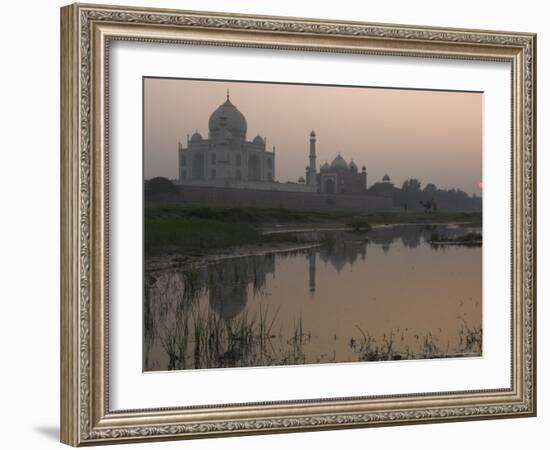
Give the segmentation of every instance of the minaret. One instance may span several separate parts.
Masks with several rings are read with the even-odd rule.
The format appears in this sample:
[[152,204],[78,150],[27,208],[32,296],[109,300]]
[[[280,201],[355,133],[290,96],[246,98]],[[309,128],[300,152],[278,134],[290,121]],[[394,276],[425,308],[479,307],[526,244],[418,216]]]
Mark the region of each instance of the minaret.
[[308,256],[309,264],[309,290],[311,294],[315,294],[316,284],[316,249],[314,249],[316,248],[310,249]]
[[179,141],[178,144],[178,179],[181,184],[184,180],[183,173],[183,146],[181,141]]
[[274,144],[273,148],[273,152],[272,169],[272,178],[274,182],[276,179],[276,174],[275,169],[276,165],[275,156],[276,149]]
[[312,130],[310,134],[310,149],[309,158],[310,162],[309,165],[308,184],[313,186],[317,186],[316,167],[316,133]]

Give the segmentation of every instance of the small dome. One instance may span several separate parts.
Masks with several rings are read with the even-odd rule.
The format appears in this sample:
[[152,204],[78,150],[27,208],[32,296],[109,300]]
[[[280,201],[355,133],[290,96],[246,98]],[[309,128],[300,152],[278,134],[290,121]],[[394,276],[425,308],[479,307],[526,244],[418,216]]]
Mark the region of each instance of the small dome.
[[344,159],[344,157],[343,159],[339,153],[338,156],[332,161],[331,166],[332,169],[340,170],[343,169],[348,169],[348,165]]
[[316,135],[314,130],[312,130],[310,134],[310,137],[315,137]]
[[201,141],[202,139],[202,137],[198,131],[197,131],[191,136],[190,141],[192,142]]
[[382,181],[385,182],[390,182],[391,180],[388,174],[387,173],[383,176]]
[[358,167],[352,159],[349,164],[349,168],[353,171],[357,171],[358,169]]
[[305,181],[304,177],[299,177],[298,182],[299,183],[303,183],[301,184],[305,183]]
[[326,171],[330,170],[330,166],[326,160],[322,166],[321,166],[320,170],[322,171]]
[[265,145],[265,142],[263,138],[258,134],[253,140],[253,143],[259,145]]
[[366,172],[366,167],[364,164],[362,167],[362,172]]
[[210,117],[209,122],[209,130],[212,136],[218,136],[221,128],[225,128],[230,131],[233,136],[245,138],[247,129],[247,123],[244,116],[231,102],[228,95],[227,100],[214,111]]

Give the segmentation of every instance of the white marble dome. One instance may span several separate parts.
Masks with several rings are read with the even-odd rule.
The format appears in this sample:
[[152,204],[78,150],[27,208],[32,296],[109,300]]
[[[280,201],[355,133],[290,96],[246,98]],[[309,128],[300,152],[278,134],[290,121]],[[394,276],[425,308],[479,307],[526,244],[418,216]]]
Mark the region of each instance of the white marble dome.
[[219,135],[220,129],[224,127],[224,121],[225,123],[225,128],[235,137],[245,138],[247,129],[247,123],[244,116],[231,102],[228,98],[225,102],[216,109],[211,115],[209,121],[209,130],[212,136]]

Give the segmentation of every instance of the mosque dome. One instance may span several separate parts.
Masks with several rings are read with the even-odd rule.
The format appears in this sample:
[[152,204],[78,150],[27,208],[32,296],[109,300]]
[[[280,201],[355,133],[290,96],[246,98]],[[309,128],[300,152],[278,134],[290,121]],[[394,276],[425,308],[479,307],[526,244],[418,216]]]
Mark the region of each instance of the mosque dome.
[[388,184],[391,180],[388,174],[387,173],[383,176],[382,181],[384,182],[388,182]]
[[326,171],[330,170],[330,166],[326,160],[322,166],[321,166],[320,170],[322,171]]
[[339,153],[338,156],[332,161],[331,165],[331,169],[339,170],[340,169],[348,169],[348,165],[344,159],[344,157],[343,159]]
[[358,168],[358,167],[354,161],[352,159],[349,164],[349,169],[353,171],[357,172]]
[[202,137],[198,131],[197,131],[191,136],[190,141],[192,142],[201,141],[202,139]]
[[247,129],[247,123],[244,115],[230,102],[228,94],[227,100],[214,111],[210,117],[209,122],[209,130],[212,135],[218,135],[221,128],[225,127],[233,136],[245,138]]
[[258,134],[253,140],[253,143],[259,145],[265,145],[265,142],[263,138]]

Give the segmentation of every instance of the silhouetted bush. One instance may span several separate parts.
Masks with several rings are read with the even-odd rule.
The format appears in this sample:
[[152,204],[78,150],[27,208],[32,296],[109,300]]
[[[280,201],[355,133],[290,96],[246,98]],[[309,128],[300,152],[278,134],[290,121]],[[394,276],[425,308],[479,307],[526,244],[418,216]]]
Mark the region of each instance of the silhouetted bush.
[[162,177],[156,177],[146,181],[145,188],[146,193],[157,194],[173,193],[177,192],[178,188],[173,182],[166,178]]

